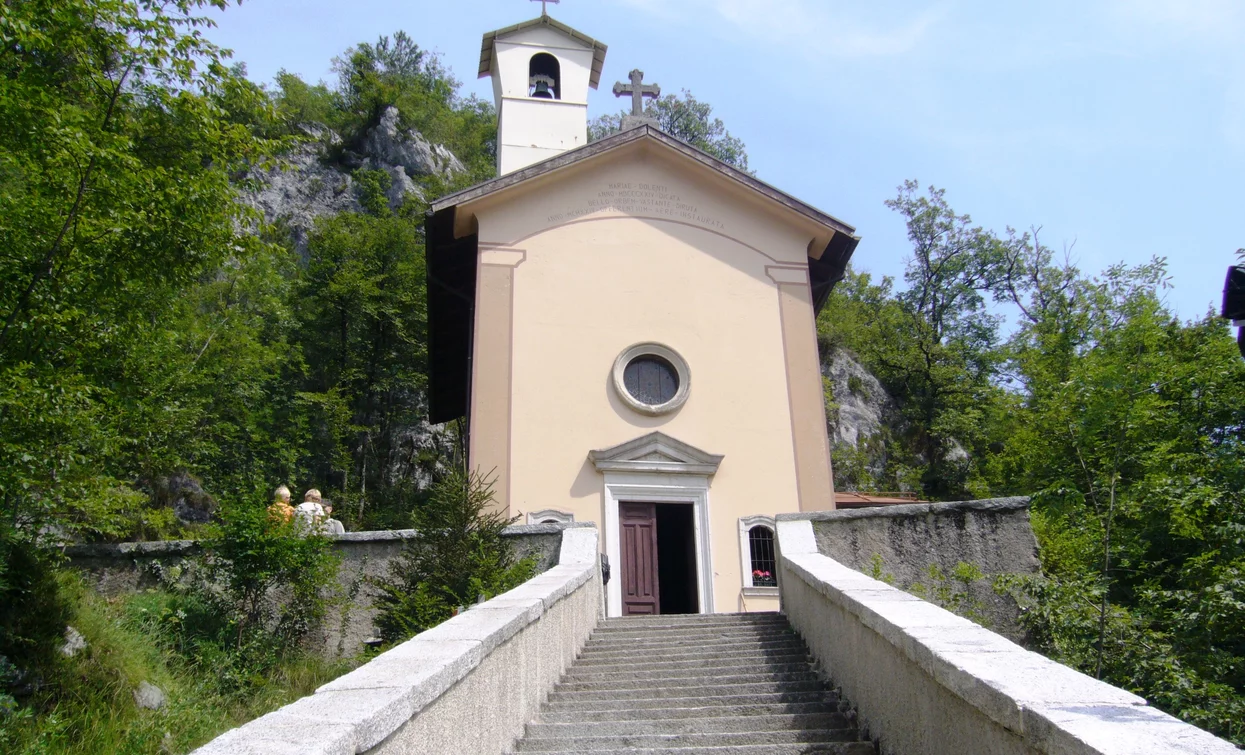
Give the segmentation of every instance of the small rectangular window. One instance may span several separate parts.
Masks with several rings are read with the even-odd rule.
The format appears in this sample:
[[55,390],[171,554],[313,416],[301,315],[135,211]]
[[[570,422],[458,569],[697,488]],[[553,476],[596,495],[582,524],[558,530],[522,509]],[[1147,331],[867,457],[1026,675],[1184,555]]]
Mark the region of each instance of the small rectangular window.
[[774,539],[774,534],[772,530],[762,525],[756,525],[749,530],[748,536],[752,574],[752,586],[757,587],[777,587]]

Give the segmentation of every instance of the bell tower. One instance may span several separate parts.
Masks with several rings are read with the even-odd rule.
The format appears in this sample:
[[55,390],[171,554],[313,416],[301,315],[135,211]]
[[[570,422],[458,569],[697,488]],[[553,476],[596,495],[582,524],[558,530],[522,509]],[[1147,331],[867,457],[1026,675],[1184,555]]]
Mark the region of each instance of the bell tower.
[[485,34],[482,41],[479,76],[492,78],[498,118],[498,175],[505,175],[587,143],[587,90],[597,89],[606,52],[606,46],[542,13],[539,18]]

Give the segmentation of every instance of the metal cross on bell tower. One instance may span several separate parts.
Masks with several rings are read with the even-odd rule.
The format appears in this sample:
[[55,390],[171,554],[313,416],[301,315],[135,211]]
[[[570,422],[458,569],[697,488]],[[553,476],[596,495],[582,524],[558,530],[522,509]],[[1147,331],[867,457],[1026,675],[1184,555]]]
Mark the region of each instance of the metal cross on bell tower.
[[644,75],[642,71],[635,69],[630,72],[629,77],[631,84],[627,85],[617,81],[613,88],[613,93],[618,97],[630,95],[632,99],[632,116],[644,117],[644,97],[656,98],[660,96],[660,86],[655,83],[647,86],[642,83]]
[[561,0],[530,0],[533,2],[541,2],[542,6],[542,16],[547,16],[547,3],[559,4]]

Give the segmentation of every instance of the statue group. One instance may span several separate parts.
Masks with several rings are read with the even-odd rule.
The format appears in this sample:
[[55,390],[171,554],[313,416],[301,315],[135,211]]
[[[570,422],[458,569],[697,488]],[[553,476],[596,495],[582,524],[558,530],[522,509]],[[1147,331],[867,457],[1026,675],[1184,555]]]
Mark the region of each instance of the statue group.
[[325,534],[345,534],[344,524],[331,517],[333,508],[330,502],[323,499],[319,490],[314,488],[307,490],[304,495],[304,500],[296,507],[291,506],[291,491],[286,485],[280,485],[275,492],[275,499],[269,508],[269,513],[273,518],[286,523],[296,521],[298,530],[304,534],[316,533]]

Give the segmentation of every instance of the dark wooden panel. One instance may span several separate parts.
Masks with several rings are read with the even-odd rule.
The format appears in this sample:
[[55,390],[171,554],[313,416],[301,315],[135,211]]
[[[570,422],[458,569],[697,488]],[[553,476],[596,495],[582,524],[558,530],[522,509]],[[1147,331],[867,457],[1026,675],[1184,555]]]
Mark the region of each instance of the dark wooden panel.
[[658,576],[656,516],[656,505],[649,503],[620,503],[620,536],[622,571],[623,615],[651,615],[659,613],[660,600]]

